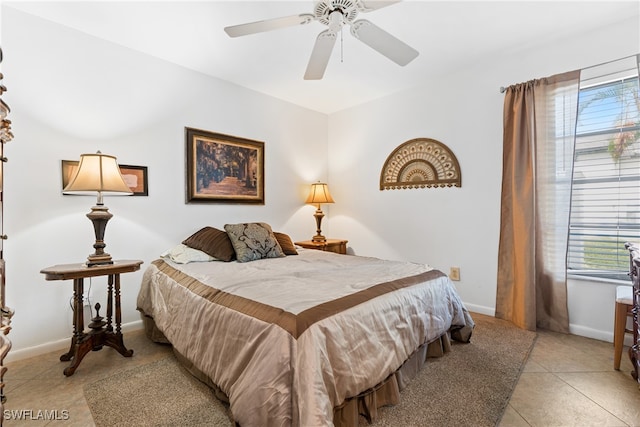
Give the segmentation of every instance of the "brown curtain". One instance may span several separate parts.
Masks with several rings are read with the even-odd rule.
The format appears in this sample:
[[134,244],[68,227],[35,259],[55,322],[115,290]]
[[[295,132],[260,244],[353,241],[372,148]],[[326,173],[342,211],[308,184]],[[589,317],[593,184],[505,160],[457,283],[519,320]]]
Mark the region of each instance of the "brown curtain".
[[498,276],[496,306],[496,317],[508,320],[523,329],[534,330],[538,327],[561,332],[569,332],[566,284],[566,259],[574,147],[580,70],[511,86],[506,91],[504,106],[503,153],[503,169],[501,207],[501,225],[498,260]]

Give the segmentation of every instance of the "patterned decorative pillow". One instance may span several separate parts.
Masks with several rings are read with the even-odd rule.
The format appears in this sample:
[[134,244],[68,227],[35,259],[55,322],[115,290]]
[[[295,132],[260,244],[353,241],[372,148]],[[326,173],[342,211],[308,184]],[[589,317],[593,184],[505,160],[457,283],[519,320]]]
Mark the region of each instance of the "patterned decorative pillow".
[[294,244],[291,239],[287,234],[278,232],[273,232],[277,240],[285,255],[297,255],[298,253],[296,249]]
[[238,262],[247,262],[267,258],[276,258],[285,256],[270,226],[265,223],[256,223],[226,224],[224,228],[228,235],[235,251]]
[[217,259],[228,262],[234,259],[235,255],[234,249],[226,232],[215,228],[207,226],[201,229],[183,241],[183,244],[192,248],[197,249],[206,253]]

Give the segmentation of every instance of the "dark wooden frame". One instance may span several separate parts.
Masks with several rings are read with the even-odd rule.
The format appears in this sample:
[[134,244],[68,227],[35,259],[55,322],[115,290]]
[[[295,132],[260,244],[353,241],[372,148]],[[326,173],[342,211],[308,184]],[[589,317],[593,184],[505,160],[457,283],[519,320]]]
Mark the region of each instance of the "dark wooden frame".
[[186,203],[204,202],[209,203],[229,203],[264,204],[264,142],[202,130],[185,127],[186,165]]
[[[132,196],[148,196],[148,168],[145,166],[140,166],[119,164],[120,171],[124,175],[133,174],[138,177],[138,187],[129,187],[133,192]],[[62,160],[61,166],[62,182],[62,188],[64,189],[73,175],[74,169],[79,165],[79,161],[66,160]]]
[[631,280],[633,292],[633,306],[632,310],[633,316],[633,344],[629,349],[629,354],[633,367],[632,376],[640,386],[640,247],[628,241],[625,245],[629,252],[630,260],[629,275]]
[[120,170],[123,175],[136,175],[138,179],[138,186],[134,187],[130,187],[133,192],[132,196],[148,196],[148,168],[145,166],[128,165],[120,164],[119,166]]

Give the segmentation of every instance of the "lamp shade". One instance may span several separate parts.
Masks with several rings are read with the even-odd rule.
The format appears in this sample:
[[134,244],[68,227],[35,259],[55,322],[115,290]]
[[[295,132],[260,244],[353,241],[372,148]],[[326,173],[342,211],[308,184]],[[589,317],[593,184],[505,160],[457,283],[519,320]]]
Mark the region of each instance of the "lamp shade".
[[311,189],[309,194],[305,202],[307,204],[315,204],[330,203],[334,203],[334,201],[328,190],[328,184],[319,182],[311,185]]
[[118,165],[114,156],[103,154],[98,151],[96,154],[82,154],[80,160],[77,172],[62,192],[109,192],[125,194],[132,194],[132,192],[125,182]]

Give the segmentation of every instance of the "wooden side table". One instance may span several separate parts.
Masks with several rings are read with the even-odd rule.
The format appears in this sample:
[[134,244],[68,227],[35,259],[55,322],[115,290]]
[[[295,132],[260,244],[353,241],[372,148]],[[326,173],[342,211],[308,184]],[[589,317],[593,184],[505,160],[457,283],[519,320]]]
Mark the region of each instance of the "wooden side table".
[[341,254],[347,254],[347,246],[348,240],[338,239],[327,239],[323,242],[318,242],[310,240],[306,241],[295,242],[295,244],[304,248],[311,249],[321,250]]
[[[124,344],[121,329],[120,274],[138,271],[143,261],[139,260],[119,260],[109,264],[87,267],[84,263],[57,265],[40,270],[47,280],[73,280],[74,286],[74,301],[73,334],[69,351],[59,357],[61,361],[72,361],[71,365],[64,369],[64,376],[72,376],[85,355],[90,351],[98,351],[105,345],[113,348],[125,357],[133,356],[133,350],[127,349]],[[108,299],[106,311],[106,322],[99,314],[100,305],[96,303],[96,314],[89,325],[90,331],[86,334],[84,330],[83,287],[83,279],[97,276],[108,276]],[[115,332],[112,322],[112,315],[115,305]]]

